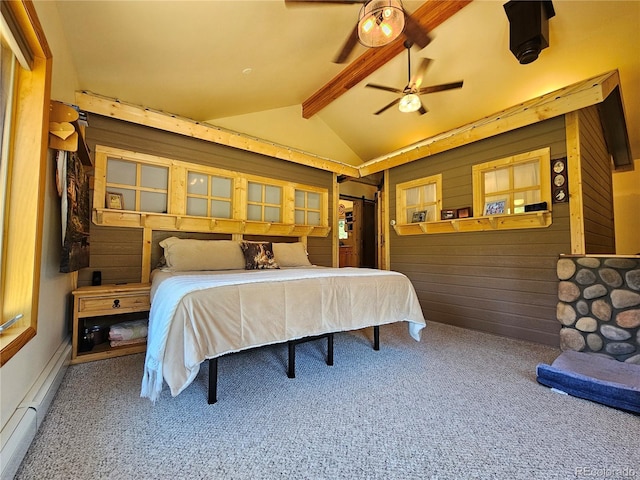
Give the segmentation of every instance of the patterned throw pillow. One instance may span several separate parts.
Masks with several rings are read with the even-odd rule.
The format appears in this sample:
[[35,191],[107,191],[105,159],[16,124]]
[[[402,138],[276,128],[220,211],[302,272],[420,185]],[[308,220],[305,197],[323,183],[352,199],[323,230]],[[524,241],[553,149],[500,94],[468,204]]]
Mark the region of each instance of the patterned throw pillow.
[[244,241],[240,244],[245,260],[245,269],[249,270],[258,269],[278,269],[280,268],[277,262],[275,261],[271,242],[256,242]]

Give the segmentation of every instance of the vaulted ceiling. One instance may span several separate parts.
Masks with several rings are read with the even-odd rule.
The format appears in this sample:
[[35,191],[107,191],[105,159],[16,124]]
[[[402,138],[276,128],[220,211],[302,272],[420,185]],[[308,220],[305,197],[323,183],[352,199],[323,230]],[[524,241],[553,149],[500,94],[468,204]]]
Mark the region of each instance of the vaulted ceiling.
[[[288,8],[283,0],[227,1],[64,1],[55,2],[80,89],[124,102],[204,122],[355,166],[445,131],[464,125],[541,95],[610,70],[619,70],[628,130],[634,159],[640,157],[640,1],[554,0],[555,16],[549,20],[550,44],[532,64],[520,65],[509,50],[509,24],[502,1],[478,0],[457,6],[463,8],[431,30],[432,41],[425,49],[412,48],[412,65],[417,65],[420,58],[432,59],[422,86],[464,80],[463,88],[422,96],[428,114],[402,113],[393,107],[380,115],[372,114],[396,98],[394,93],[364,88],[367,82],[403,89],[407,82],[407,55],[398,41],[388,62],[379,60],[383,54],[358,46],[346,64],[331,63],[357,20],[360,5],[319,5]],[[339,75],[351,77],[343,93],[306,119],[301,106]],[[446,7],[447,1],[403,1],[407,12]],[[361,77],[353,76],[358,64],[379,67]],[[441,22],[426,15],[424,22],[432,26]]]

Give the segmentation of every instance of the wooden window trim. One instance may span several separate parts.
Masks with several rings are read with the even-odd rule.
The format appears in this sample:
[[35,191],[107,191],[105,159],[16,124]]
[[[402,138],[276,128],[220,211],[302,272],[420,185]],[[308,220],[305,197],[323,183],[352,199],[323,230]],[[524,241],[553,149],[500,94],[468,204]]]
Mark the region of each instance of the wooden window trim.
[[[442,207],[442,174],[437,174],[397,184],[396,187],[396,219],[397,225],[407,225],[413,223],[407,221],[406,191],[413,188],[420,187],[428,185],[435,184],[436,188],[436,200],[434,204],[436,208],[436,218],[439,217]],[[419,222],[422,223],[430,223],[428,222]]]
[[[48,144],[48,128],[52,66],[52,56],[33,4],[23,1],[2,2],[4,7],[9,9],[33,56],[31,71],[18,67],[16,73],[15,106],[10,143],[12,147],[7,160],[10,170],[6,195],[5,226],[6,237],[2,253],[2,323],[20,312],[23,318],[0,336],[0,367],[10,359],[37,334],[38,303],[40,279],[45,182]],[[33,193],[25,196],[25,192]]]
[[[485,197],[483,176],[485,172],[531,162],[535,160],[539,160],[540,186],[540,202],[547,202],[547,211],[551,211],[550,161],[550,148],[547,147],[540,149],[495,160],[475,165],[472,166],[473,184],[473,210],[480,216],[484,216],[479,213],[484,211],[484,207]],[[510,213],[505,215],[523,215],[520,213]],[[509,188],[512,194],[517,189]]]

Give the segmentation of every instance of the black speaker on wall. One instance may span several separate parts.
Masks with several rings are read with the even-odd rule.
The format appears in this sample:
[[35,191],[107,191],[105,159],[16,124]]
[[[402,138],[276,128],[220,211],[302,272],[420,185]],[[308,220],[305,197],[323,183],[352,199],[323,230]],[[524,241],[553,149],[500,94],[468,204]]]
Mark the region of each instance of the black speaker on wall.
[[101,271],[93,271],[92,276],[92,284],[93,286],[97,286],[101,285],[102,281],[101,275]]
[[549,46],[549,33],[548,20],[556,14],[551,0],[511,0],[503,5],[510,24],[510,35],[509,44],[510,50],[521,64],[527,64],[536,60],[543,49]]

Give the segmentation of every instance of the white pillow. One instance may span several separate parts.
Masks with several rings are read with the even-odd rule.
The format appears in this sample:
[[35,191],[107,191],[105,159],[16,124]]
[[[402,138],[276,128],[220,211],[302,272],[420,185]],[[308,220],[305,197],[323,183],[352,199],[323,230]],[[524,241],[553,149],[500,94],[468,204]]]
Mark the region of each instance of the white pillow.
[[175,237],[170,237],[158,243],[163,249],[167,266],[170,270],[179,271],[202,270],[229,270],[244,269],[245,262],[243,254],[238,242],[230,240],[208,240],[182,239]]
[[306,250],[304,244],[300,242],[293,243],[272,243],[272,248],[275,260],[279,265],[281,267],[311,266],[312,264],[309,262]]

